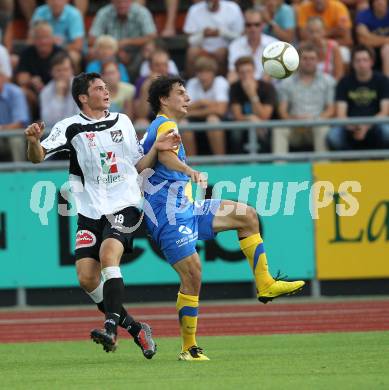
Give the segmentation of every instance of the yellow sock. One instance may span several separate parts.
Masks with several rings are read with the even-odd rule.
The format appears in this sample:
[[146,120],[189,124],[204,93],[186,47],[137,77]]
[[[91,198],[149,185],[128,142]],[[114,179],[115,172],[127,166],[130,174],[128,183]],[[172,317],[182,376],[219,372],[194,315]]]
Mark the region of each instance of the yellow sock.
[[197,322],[199,301],[199,297],[197,296],[186,295],[179,292],[177,298],[177,302],[176,306],[179,318],[182,340],[182,352],[187,351],[191,346],[197,345],[195,337],[197,328]]
[[267,259],[262,239],[259,233],[257,233],[245,238],[240,241],[240,246],[242,251],[246,257],[249,263],[254,275],[256,283],[258,294],[261,286],[266,286],[274,282],[274,280],[270,274],[268,268]]

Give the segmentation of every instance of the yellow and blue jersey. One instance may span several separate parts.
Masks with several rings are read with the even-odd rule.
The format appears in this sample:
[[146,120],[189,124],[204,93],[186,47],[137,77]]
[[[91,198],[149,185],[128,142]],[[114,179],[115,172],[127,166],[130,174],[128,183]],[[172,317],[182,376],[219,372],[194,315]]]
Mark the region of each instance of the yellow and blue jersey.
[[[171,170],[158,161],[154,167],[153,166],[154,173],[148,180],[155,187],[165,183],[157,194],[145,194],[146,199],[155,203],[164,202],[167,198],[169,189],[173,183],[178,182],[183,183],[178,190],[177,198],[182,198],[185,196],[190,201],[192,201],[192,195],[190,179],[187,175],[181,172]],[[172,129],[178,130],[176,123],[163,114],[159,114],[150,124],[142,141],[143,149],[145,154],[148,153],[156,140],[160,135],[167,132]],[[186,159],[185,149],[182,143],[181,143],[178,149],[174,151],[179,159],[185,163]]]
[[[154,173],[148,180],[152,188],[145,188],[144,198],[149,202],[144,204],[146,226],[153,239],[159,246],[168,262],[172,265],[196,252],[196,243],[198,239],[205,240],[214,238],[213,221],[214,216],[220,205],[220,200],[208,199],[201,202],[193,202],[190,178],[184,173],[171,170],[159,162],[153,167]],[[146,154],[160,135],[172,129],[177,129],[177,124],[164,115],[158,115],[148,128],[141,143]],[[185,163],[186,157],[184,147],[181,143],[180,146],[175,152],[181,161]]]

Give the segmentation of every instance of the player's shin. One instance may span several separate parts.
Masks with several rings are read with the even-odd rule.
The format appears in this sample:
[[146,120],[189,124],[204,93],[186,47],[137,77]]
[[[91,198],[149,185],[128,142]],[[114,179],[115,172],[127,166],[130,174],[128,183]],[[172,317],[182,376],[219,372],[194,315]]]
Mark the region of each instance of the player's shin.
[[121,273],[120,268],[116,266],[111,267],[107,267],[102,269],[102,274],[104,279],[103,294],[105,313],[106,320],[104,325],[106,329],[110,332],[117,333],[117,328],[121,316],[123,296],[124,294],[124,285]]
[[260,292],[260,289],[264,288],[275,282],[268,270],[267,258],[264,247],[263,241],[259,233],[257,233],[245,238],[240,238],[240,246],[242,251],[246,257],[249,263],[254,275],[258,293]]
[[182,352],[187,351],[191,347],[197,345],[195,336],[196,336],[198,314],[199,298],[198,296],[187,295],[180,292],[178,292],[176,308],[178,313],[181,333],[182,339]]
[[[119,326],[125,329],[134,337],[140,332],[141,326],[139,322],[135,321],[135,320],[122,305],[121,309],[119,322]],[[105,308],[103,298],[103,282],[101,281],[97,288],[90,292],[86,291],[86,292],[96,304],[99,311],[105,314]]]

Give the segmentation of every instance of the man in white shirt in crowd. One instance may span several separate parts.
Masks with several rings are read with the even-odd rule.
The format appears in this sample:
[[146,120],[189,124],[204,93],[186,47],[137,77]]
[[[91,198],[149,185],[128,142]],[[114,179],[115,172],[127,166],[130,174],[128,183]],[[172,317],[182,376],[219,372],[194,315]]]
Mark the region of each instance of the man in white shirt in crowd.
[[196,58],[200,55],[205,53],[215,58],[218,64],[220,74],[225,74],[225,70],[229,43],[242,34],[244,22],[243,16],[239,6],[234,1],[216,0],[205,0],[192,5],[189,9],[185,21],[183,29],[185,33],[189,35],[189,47],[187,51],[186,66],[186,73],[187,77],[193,77],[194,73],[194,69],[193,65]]
[[3,71],[3,73],[7,76],[9,80],[12,78],[12,68],[10,56],[8,51],[6,47],[1,44],[0,45],[0,66]]
[[66,52],[60,52],[54,56],[51,62],[51,71],[52,79],[42,90],[39,97],[40,101],[40,118],[50,130],[56,123],[64,118],[77,114],[79,110],[71,94],[71,86],[74,75],[72,62],[69,56]]
[[[286,120],[291,119],[310,120],[331,118],[334,114],[335,109],[334,98],[336,80],[330,75],[322,72],[318,70],[319,57],[316,46],[306,42],[300,46],[299,50],[300,60],[299,70],[289,78],[282,80],[278,86],[278,111],[281,118]],[[289,146],[299,149],[312,148],[319,153],[327,150],[326,137],[329,129],[327,125],[312,128],[308,127],[294,128],[274,128],[272,136],[272,152],[280,154],[285,154],[289,152]]]
[[228,49],[228,79],[230,83],[237,81],[238,77],[235,68],[236,61],[240,58],[250,56],[253,58],[255,66],[255,78],[258,79],[262,78],[263,68],[261,62],[262,52],[267,45],[278,40],[261,32],[264,26],[262,15],[260,11],[255,9],[249,9],[245,11],[244,17],[246,30],[244,35],[231,42]]
[[[188,112],[188,118],[189,122],[198,122],[217,123],[222,120],[227,111],[229,96],[229,85],[227,80],[222,76],[217,76],[218,65],[214,59],[209,57],[199,57],[195,62],[195,66],[196,76],[188,81],[186,86],[187,92],[190,97],[191,101]],[[225,154],[226,148],[225,133],[222,128],[217,130],[211,130],[207,131],[207,136],[212,154]],[[196,155],[198,151],[197,148],[197,142],[194,132],[187,131],[183,133],[183,138],[187,155]]]

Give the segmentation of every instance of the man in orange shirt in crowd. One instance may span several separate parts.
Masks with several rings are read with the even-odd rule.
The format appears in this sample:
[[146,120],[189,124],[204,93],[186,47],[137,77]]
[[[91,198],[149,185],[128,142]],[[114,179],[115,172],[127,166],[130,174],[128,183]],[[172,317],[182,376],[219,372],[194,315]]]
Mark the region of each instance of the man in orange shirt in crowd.
[[348,47],[352,45],[352,35],[351,37],[352,22],[347,7],[341,2],[337,0],[310,0],[299,4],[297,11],[297,21],[299,36],[303,41],[306,37],[306,33],[305,29],[308,21],[311,17],[320,17],[323,21],[325,26],[327,38],[331,38],[337,41],[341,47],[342,55],[344,62],[349,62],[349,51]]

